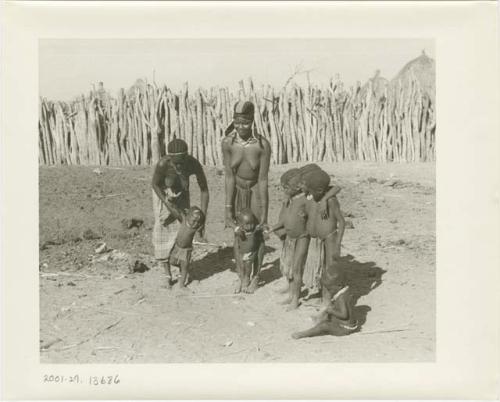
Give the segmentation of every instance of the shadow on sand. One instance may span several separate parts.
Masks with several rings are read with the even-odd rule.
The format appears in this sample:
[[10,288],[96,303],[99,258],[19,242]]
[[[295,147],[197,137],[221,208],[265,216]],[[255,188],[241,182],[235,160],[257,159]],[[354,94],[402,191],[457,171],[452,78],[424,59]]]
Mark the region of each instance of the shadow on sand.
[[360,329],[366,321],[368,312],[371,311],[371,307],[366,305],[357,305],[358,300],[362,297],[368,294],[382,284],[382,276],[386,271],[379,267],[374,261],[364,262],[359,262],[351,255],[347,255],[341,258],[341,263],[346,276],[346,280],[352,293],[354,306],[353,311],[355,317],[358,323]]
[[[192,280],[198,280],[200,281],[218,273],[229,269],[230,271],[235,272],[235,267],[233,250],[233,246],[228,246],[209,253],[201,259],[192,262],[190,275]],[[262,269],[260,277],[261,281],[261,286],[269,283],[279,278],[281,275],[279,268],[279,258],[272,262],[264,264],[265,269]],[[265,254],[270,253],[275,251],[277,249],[267,246],[265,248]]]
[[[367,295],[372,291],[382,284],[382,276],[386,271],[377,266],[375,262],[359,262],[351,255],[346,255],[340,259],[341,266],[346,276],[346,281],[350,288],[353,299],[353,313],[359,325],[359,329],[366,321],[368,312],[371,311],[371,307],[366,305],[357,305],[358,300],[363,296]],[[311,299],[321,297],[320,293],[310,296]]]

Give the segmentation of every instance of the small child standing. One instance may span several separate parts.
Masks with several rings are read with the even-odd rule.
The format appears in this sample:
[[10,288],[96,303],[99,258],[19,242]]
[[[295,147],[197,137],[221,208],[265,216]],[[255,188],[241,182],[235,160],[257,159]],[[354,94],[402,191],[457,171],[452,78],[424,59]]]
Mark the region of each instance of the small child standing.
[[204,223],[205,218],[203,213],[200,208],[195,206],[184,212],[173,206],[172,213],[180,223],[173,247],[171,248],[165,269],[167,278],[167,288],[171,288],[172,284],[172,278],[170,268],[171,264],[180,268],[180,275],[178,279],[178,288],[185,291],[191,259],[193,239],[195,235]]
[[237,222],[238,226],[235,228],[236,240],[238,243],[238,253],[236,257],[236,264],[239,282],[235,292],[253,293],[258,288],[258,274],[262,265],[264,254],[264,248],[260,246],[263,244],[264,240],[262,228],[258,224],[257,219],[250,208],[241,210],[237,217]]
[[302,184],[305,191],[311,198],[307,203],[306,210],[309,217],[307,224],[308,234],[313,238],[317,239],[317,249],[313,250],[314,254],[318,254],[313,262],[315,266],[309,274],[314,281],[319,280],[322,291],[322,296],[324,307],[329,304],[333,296],[339,292],[345,285],[345,277],[340,262],[340,257],[341,243],[345,228],[345,221],[340,209],[339,203],[336,197],[329,198],[327,204],[328,209],[327,218],[324,219],[318,203],[330,190],[330,178],[327,173],[322,170],[305,172],[302,176]]
[[284,291],[289,293],[288,297],[281,303],[285,304],[289,304],[287,310],[291,310],[297,308],[299,304],[300,291],[302,283],[302,274],[304,265],[307,258],[307,253],[310,238],[308,237],[306,224],[307,220],[307,216],[305,208],[306,200],[304,193],[299,189],[299,169],[292,169],[284,173],[281,178],[282,187],[286,198],[284,202],[278,223],[271,228],[270,233],[284,228],[286,235],[283,245],[280,260],[280,269],[282,274],[287,280],[288,286]]
[[282,288],[278,289],[278,293],[287,293],[289,290],[289,281],[292,277],[289,261],[293,257],[288,257],[286,253],[287,249],[286,244],[286,231],[283,224],[290,202],[292,191],[289,184],[290,180],[299,173],[299,169],[293,168],[285,172],[280,179],[281,187],[284,193],[284,198],[278,219],[278,224],[269,230],[269,233],[273,232],[282,242],[282,250],[280,258],[280,272],[285,282]]

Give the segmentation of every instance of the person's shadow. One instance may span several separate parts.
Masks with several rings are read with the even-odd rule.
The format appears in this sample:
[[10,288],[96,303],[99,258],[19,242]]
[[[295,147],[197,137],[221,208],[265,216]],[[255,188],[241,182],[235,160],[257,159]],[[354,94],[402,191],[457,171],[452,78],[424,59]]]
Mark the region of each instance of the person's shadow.
[[[264,286],[278,279],[282,276],[280,269],[280,258],[278,257],[272,261],[264,263],[261,269],[260,274],[260,286]],[[266,245],[265,249],[265,253],[267,254],[276,250],[275,248]]]
[[220,272],[230,269],[234,265],[233,258],[233,247],[228,246],[217,249],[216,251],[209,252],[202,258],[198,260],[193,260],[191,263],[190,275],[191,279],[200,281]]
[[[201,259],[192,261],[190,273],[191,279],[200,281],[208,278],[218,273],[229,269],[231,271],[235,272],[235,266],[233,248],[232,246],[226,246],[215,251],[209,252]],[[260,281],[262,286],[279,278],[281,275],[279,268],[279,258],[271,262],[264,263],[260,273]],[[266,246],[265,250],[266,254],[275,251],[275,248]]]
[[353,313],[360,327],[365,323],[368,312],[371,311],[371,307],[367,305],[357,305],[358,300],[363,296],[368,294],[382,284],[382,276],[386,271],[376,265],[376,263],[372,261],[366,262],[359,262],[351,255],[346,255],[340,259],[353,299]]
[[[367,305],[357,305],[359,298],[368,294],[373,290],[382,284],[382,276],[386,271],[377,266],[375,262],[359,262],[351,255],[347,255],[340,258],[340,264],[346,276],[346,281],[349,286],[353,301],[353,314],[358,323],[358,331],[366,321],[367,313],[371,311],[371,307]],[[321,297],[321,293],[318,293],[309,297],[312,299]]]

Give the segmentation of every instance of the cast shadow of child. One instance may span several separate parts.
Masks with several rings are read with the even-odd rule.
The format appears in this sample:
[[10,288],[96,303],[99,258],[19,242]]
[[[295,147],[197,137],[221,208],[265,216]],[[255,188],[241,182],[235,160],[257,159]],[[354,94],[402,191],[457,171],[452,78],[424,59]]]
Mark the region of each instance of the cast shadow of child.
[[[353,313],[358,323],[358,328],[361,328],[366,321],[368,312],[371,311],[371,307],[366,305],[357,305],[359,298],[368,294],[382,284],[382,276],[386,271],[377,266],[375,262],[362,262],[358,261],[351,255],[347,255],[340,258],[340,263],[346,276],[346,281],[351,291],[353,307]],[[311,298],[320,297],[320,294],[316,294]]]
[[[260,272],[260,281],[261,287],[281,278],[282,275],[280,269],[280,258],[278,257],[272,261],[264,263],[262,268]],[[276,249],[267,245],[265,248],[265,253],[267,254],[275,251]]]
[[368,312],[371,311],[371,307],[364,305],[357,305],[358,300],[363,296],[367,295],[382,284],[382,277],[386,271],[379,267],[374,261],[364,262],[357,261],[352,255],[347,255],[341,258],[341,263],[346,276],[346,280],[350,288],[353,299],[353,312],[357,320],[360,328],[365,323]]
[[[213,275],[229,269],[235,273],[235,267],[233,247],[231,246],[225,246],[227,247],[220,248],[216,251],[207,253],[202,259],[192,261],[191,265],[190,274],[191,280],[196,280],[200,281],[208,278]],[[260,279],[266,284],[280,277],[281,275],[279,269],[279,258],[272,262],[263,264],[266,268],[261,270]],[[265,250],[266,254],[275,251],[273,247],[266,246]]]

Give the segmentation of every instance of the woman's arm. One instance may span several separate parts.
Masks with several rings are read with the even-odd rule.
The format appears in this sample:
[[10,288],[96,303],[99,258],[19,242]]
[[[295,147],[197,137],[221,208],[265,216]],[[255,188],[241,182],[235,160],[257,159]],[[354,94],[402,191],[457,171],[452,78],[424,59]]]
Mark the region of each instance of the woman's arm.
[[200,197],[201,205],[200,207],[205,216],[205,220],[206,220],[208,208],[209,200],[209,192],[207,180],[202,166],[198,163],[195,173],[198,185],[200,189]]
[[269,203],[268,186],[268,177],[270,161],[271,154],[271,150],[269,142],[264,138],[262,138],[263,149],[261,155],[259,172],[258,187],[260,194],[262,213],[262,217],[261,215],[259,224],[264,225],[267,225]]
[[339,203],[336,197],[332,197],[328,202],[330,211],[337,220],[337,230],[336,243],[334,257],[339,258],[341,249],[341,244],[345,229],[345,220],[342,214]]
[[234,213],[233,203],[235,191],[235,180],[234,173],[231,167],[231,146],[227,137],[222,140],[222,146],[223,160],[225,176],[225,227],[234,227],[234,218],[233,211]]
[[200,189],[200,199],[201,205],[200,207],[204,215],[205,221],[198,231],[201,237],[202,237],[201,241],[205,241],[205,225],[207,221],[207,216],[209,201],[209,193],[207,180],[202,165],[196,159],[195,177],[196,175],[197,182]]
[[161,159],[157,164],[154,171],[152,181],[152,187],[156,194],[169,211],[176,219],[180,219],[180,216],[182,216],[182,211],[174,204],[167,199],[164,192],[162,188],[165,177],[164,173],[168,166],[168,161]]

